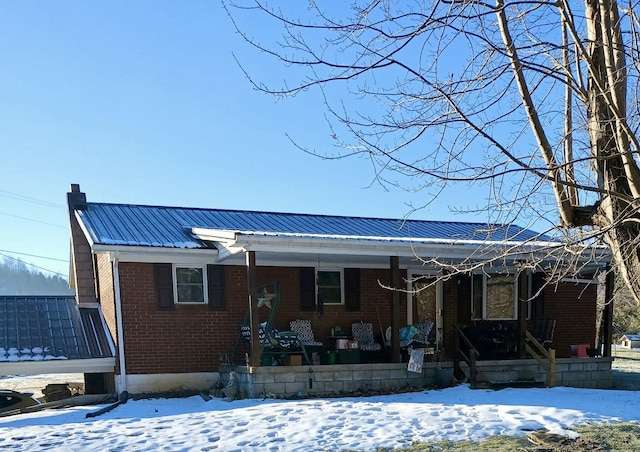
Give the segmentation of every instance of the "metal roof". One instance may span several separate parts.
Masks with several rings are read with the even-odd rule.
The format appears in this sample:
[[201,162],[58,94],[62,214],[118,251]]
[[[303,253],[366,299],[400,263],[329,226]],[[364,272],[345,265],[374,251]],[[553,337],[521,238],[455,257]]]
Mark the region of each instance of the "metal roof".
[[372,239],[406,241],[427,239],[449,243],[474,241],[480,243],[489,241],[500,242],[553,241],[550,237],[513,225],[488,225],[484,223],[411,220],[249,211],[96,203],[87,203],[85,208],[75,211],[90,241],[95,245],[126,245],[177,248],[207,248],[207,244],[193,235],[190,230],[196,228],[257,234],[315,236],[346,239]]
[[80,308],[72,296],[0,296],[0,362],[47,361],[114,357],[110,341],[98,308]]

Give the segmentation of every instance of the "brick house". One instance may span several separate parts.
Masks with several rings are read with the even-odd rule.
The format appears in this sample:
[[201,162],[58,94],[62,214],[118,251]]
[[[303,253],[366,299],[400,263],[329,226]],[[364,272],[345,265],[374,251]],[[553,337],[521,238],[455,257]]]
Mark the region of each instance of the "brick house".
[[[458,327],[480,328],[478,340],[489,338],[479,359],[521,359],[526,357],[521,342],[525,329],[533,330],[537,319],[554,319],[553,347],[558,358],[571,358],[571,344],[604,345],[604,356],[610,348],[610,311],[606,311],[600,334],[605,340],[596,344],[597,288],[593,276],[609,262],[605,253],[597,263],[585,258],[582,268],[586,275],[545,287],[534,297],[544,280],[542,272],[519,271],[521,261],[557,244],[547,237],[513,225],[487,229],[486,224],[383,219],[98,203],[88,202],[78,185],[72,185],[68,198],[72,243],[72,279],[79,300],[98,301],[116,346],[115,384],[119,391],[138,393],[166,390],[208,388],[215,385],[228,361],[239,368],[260,369],[261,346],[255,333],[248,344],[240,339],[240,326],[248,320],[250,331],[257,332],[266,308],[259,308],[259,292],[273,282],[278,284],[278,307],[271,326],[280,331],[289,330],[291,320],[309,320],[316,338],[323,342],[322,363],[308,363],[316,373],[331,366],[323,366],[336,327],[349,332],[352,324],[361,321],[373,324],[375,339],[385,346],[366,364],[382,369],[405,360],[399,335],[384,334],[418,322],[431,322],[430,345],[440,350],[442,361],[454,360],[459,346]],[[448,276],[431,259],[454,263],[469,262],[470,255],[484,258],[502,256],[506,247],[518,253],[498,260],[503,264]],[[496,338],[481,328],[494,327],[514,329],[505,353],[490,343]]]

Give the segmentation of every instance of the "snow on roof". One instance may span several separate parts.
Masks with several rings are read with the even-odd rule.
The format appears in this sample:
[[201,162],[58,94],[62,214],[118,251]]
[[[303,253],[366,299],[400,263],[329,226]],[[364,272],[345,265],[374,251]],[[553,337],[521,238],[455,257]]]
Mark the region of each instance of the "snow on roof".
[[0,296],[0,362],[39,361],[96,358],[111,357],[113,356],[98,308],[80,308],[72,296]]

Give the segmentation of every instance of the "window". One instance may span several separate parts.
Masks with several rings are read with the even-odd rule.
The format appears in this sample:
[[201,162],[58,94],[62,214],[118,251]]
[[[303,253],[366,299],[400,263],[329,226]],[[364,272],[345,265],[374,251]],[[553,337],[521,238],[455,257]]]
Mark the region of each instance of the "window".
[[176,303],[203,304],[207,303],[206,267],[204,265],[200,266],[182,266],[174,265],[174,299]]
[[517,316],[516,305],[517,283],[514,275],[484,274],[473,275],[472,286],[472,295],[473,317],[477,319],[515,319]]
[[343,287],[342,283],[343,277],[341,270],[317,270],[317,299],[319,304],[343,304]]

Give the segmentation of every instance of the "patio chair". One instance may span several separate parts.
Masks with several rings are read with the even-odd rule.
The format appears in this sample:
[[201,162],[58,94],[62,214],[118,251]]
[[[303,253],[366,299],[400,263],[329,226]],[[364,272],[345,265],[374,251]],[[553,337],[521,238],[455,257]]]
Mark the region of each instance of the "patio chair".
[[[303,348],[298,336],[294,332],[288,331],[279,332],[276,328],[268,332],[265,330],[266,322],[259,324],[259,330],[258,334],[261,347],[268,349],[288,350],[301,349]],[[247,343],[251,343],[251,330],[249,325],[241,325],[241,331],[243,338]]]
[[[434,324],[433,322],[421,322],[414,325],[406,325],[400,328],[400,348],[403,349],[410,346],[422,348],[428,346],[430,342],[428,339]],[[388,327],[385,333],[385,344],[390,347],[392,344],[392,334],[391,327]]]
[[413,325],[418,329],[412,340],[412,345],[416,346],[425,347],[430,345],[429,336],[434,326],[434,321],[429,321],[425,322],[420,322]]
[[[412,325],[406,325],[400,328],[400,348],[402,349],[406,348],[412,344],[415,336],[418,332],[417,328]],[[385,332],[385,344],[388,348],[392,346],[392,336],[393,336],[391,327],[389,326]]]
[[365,351],[380,351],[382,347],[381,344],[375,341],[373,330],[373,324],[369,322],[357,322],[352,324],[352,335],[354,340],[358,341],[360,350]]
[[314,334],[312,329],[310,320],[302,320],[298,319],[290,322],[290,330],[298,335],[300,342],[306,347],[322,347],[323,343],[315,340]]

